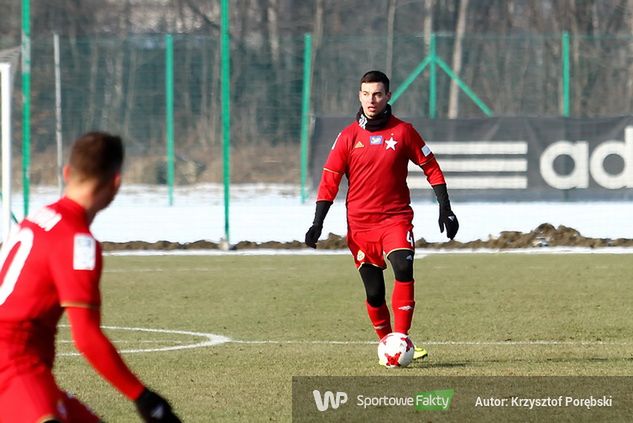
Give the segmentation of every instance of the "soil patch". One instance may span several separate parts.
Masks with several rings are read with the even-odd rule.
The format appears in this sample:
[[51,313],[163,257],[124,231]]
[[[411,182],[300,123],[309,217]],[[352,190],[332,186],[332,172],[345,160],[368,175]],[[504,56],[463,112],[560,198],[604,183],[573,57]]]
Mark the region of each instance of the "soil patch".
[[[544,223],[528,233],[512,231],[505,231],[495,238],[465,242],[454,241],[433,243],[426,241],[422,238],[416,241],[416,248],[435,249],[507,249],[552,247],[586,247],[590,248],[613,247],[633,247],[633,239],[590,238],[582,236],[577,230],[562,225],[555,227],[548,223]],[[222,248],[220,244],[203,240],[187,243],[163,241],[154,242],[134,241],[120,243],[112,242],[102,242],[104,251],[140,250],[213,250]],[[262,249],[296,249],[307,248],[303,242],[297,240],[288,242],[279,242],[271,241],[258,243],[249,241],[242,241],[232,246],[231,250]],[[326,239],[319,241],[318,248],[325,250],[347,249],[346,237],[330,233]]]

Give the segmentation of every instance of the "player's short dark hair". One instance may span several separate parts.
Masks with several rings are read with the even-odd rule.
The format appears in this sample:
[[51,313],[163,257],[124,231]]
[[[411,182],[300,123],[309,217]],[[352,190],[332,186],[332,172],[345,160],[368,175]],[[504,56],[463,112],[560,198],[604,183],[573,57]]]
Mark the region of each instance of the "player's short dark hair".
[[85,179],[96,179],[102,182],[112,178],[121,171],[124,159],[124,149],[121,137],[103,132],[94,131],[85,134],[81,136],[73,143],[70,155],[69,164],[78,177]]
[[389,91],[390,83],[389,79],[386,74],[380,71],[376,70],[367,71],[363,76],[360,81],[361,87],[363,83],[369,83],[378,82],[382,82],[385,88],[385,92],[388,93]]

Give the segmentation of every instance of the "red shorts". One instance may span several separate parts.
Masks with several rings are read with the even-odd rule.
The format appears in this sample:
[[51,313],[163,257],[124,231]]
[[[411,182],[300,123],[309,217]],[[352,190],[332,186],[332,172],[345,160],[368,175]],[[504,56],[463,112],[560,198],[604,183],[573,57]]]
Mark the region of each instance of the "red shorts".
[[23,423],[38,423],[52,418],[64,423],[96,423],[101,420],[87,407],[74,397],[59,389],[50,370],[43,365],[39,365],[29,370],[13,374],[0,391],[0,422]]
[[380,224],[375,228],[370,230],[358,230],[348,229],[347,240],[348,246],[354,258],[356,266],[359,267],[364,264],[370,264],[384,269],[386,268],[385,257],[394,250],[415,250],[415,243],[412,230],[414,226],[408,221],[397,221],[392,223]]

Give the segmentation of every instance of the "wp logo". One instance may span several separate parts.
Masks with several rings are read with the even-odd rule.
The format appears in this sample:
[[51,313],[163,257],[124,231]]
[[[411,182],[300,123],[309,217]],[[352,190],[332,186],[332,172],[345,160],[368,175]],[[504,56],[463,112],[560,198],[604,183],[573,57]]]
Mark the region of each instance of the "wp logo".
[[313,394],[315,402],[317,408],[321,413],[329,409],[327,408],[338,409],[342,405],[346,403],[348,399],[347,393],[343,392],[339,392],[325,391],[323,396],[319,390],[313,390]]

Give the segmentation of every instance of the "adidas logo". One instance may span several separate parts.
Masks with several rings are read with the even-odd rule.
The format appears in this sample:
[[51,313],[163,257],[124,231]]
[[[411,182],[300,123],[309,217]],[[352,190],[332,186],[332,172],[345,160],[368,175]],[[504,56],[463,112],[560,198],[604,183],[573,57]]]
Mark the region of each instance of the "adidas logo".
[[163,406],[162,404],[152,410],[150,415],[151,415],[152,418],[160,420],[161,419],[164,417],[165,411]]
[[414,307],[413,307],[409,305],[405,306],[398,307],[399,310],[408,311],[413,310]]
[[356,145],[355,144],[354,148],[364,148],[364,146],[362,142],[360,141],[358,141]]

